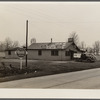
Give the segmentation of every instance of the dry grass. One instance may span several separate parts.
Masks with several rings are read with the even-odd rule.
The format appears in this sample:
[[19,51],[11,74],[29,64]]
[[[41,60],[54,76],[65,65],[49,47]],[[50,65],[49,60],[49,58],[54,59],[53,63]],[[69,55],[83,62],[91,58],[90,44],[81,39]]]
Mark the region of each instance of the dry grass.
[[[8,68],[4,69],[4,70],[2,74],[1,70],[0,73],[1,77],[10,76],[12,76],[22,74],[25,76],[21,78],[32,77],[34,77],[48,75],[63,73],[71,72],[75,71],[88,70],[86,69],[100,68],[100,62],[91,63],[77,62],[72,61],[70,62],[71,61],[67,62],[63,62],[65,63],[59,62],[59,63],[55,61],[56,62],[44,61],[37,61],[35,62],[28,62],[28,67],[29,68],[25,69],[25,63],[23,63],[23,70],[19,70],[19,63],[17,62],[5,62],[5,66]],[[12,69],[6,66],[9,66],[11,63],[12,65],[15,69]],[[21,76],[19,76],[18,76],[17,79],[19,78],[19,80]],[[0,68],[2,69],[2,65],[0,65],[1,66]],[[4,72],[6,70],[6,74]],[[2,75],[3,73],[4,73],[4,75]],[[27,76],[26,74],[27,71]]]
[[86,70],[86,69],[99,68],[100,66],[99,67],[100,63],[100,62],[90,63],[79,62],[75,62],[61,63],[57,63],[43,62],[39,62],[35,63],[30,63],[29,66],[29,70],[30,68],[35,70],[38,71],[36,72],[41,71],[48,74],[52,74],[63,73],[75,71]]

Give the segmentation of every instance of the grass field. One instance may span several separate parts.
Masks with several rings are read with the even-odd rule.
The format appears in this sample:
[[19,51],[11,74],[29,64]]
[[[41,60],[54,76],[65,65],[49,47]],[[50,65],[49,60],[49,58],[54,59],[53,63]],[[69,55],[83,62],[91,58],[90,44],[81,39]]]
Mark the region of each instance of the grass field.
[[[94,63],[79,62],[71,61],[36,61],[38,60],[31,61],[33,60],[29,61],[28,62],[28,66],[26,70],[25,67],[25,61],[23,61],[23,68],[22,72],[20,69],[19,71],[19,66],[20,66],[19,60],[10,60],[4,59],[6,60],[1,60],[1,62],[4,62],[6,67],[4,70],[1,64],[0,66],[1,70],[0,70],[1,72],[0,73],[1,77],[6,76],[10,76],[20,74],[26,73],[27,71],[27,75],[29,73],[33,74],[33,76],[38,76],[49,75],[63,73],[71,72],[75,71],[88,70],[86,69],[100,68],[100,63],[99,61]],[[10,68],[9,66],[11,63],[13,68]],[[2,70],[4,71],[2,73],[1,69]],[[16,71],[17,69],[18,71]],[[3,74],[5,75],[2,75]]]

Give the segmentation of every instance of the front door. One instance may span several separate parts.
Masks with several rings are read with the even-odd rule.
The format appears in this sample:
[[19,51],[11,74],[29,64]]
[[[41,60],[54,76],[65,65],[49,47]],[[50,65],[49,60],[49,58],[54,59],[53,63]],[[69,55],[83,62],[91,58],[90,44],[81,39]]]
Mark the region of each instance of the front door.
[[74,51],[70,50],[70,56],[72,61],[74,58],[74,53],[77,53]]

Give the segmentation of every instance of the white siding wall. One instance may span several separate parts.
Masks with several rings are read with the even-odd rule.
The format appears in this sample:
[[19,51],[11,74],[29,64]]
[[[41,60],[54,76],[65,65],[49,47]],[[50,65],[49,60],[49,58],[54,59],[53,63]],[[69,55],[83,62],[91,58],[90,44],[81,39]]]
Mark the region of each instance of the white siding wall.
[[0,58],[5,58],[5,52],[0,52]]
[[62,60],[70,60],[72,58],[69,56],[65,56],[65,50],[64,50],[60,53],[62,53],[61,56],[62,54],[61,59]]
[[59,55],[57,56],[51,56],[51,50],[42,50],[42,55],[40,57],[38,54],[38,50],[29,50],[28,55],[28,59],[42,60],[70,60],[70,56],[65,56],[65,51],[64,50],[62,51],[60,50],[58,51]]
[[17,59],[18,57],[15,53],[15,51],[11,51],[11,55],[8,55],[8,51],[6,51],[5,54],[5,58],[13,59]]

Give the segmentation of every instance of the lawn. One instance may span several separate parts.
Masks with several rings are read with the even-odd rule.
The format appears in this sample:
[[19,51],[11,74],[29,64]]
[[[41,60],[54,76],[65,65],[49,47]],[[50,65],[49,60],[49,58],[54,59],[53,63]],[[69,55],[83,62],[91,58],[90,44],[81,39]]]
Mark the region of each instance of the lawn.
[[[19,69],[19,65],[20,65],[19,61],[11,61],[13,60],[9,61],[5,60],[6,61],[2,61],[0,62],[4,62],[5,66],[5,69],[2,65],[2,63],[0,63],[0,77],[2,78],[10,76],[16,76],[16,75],[18,76],[17,79],[18,79],[19,76],[19,79],[22,78],[31,77],[35,77],[47,75],[50,75],[62,73],[66,73],[71,72],[84,70],[96,68],[100,68],[100,62],[98,61],[94,63],[79,62],[69,61],[28,61],[28,66],[26,69],[25,64],[24,60],[23,62],[23,69],[21,70]],[[12,67],[9,67],[10,64],[12,64]]]

